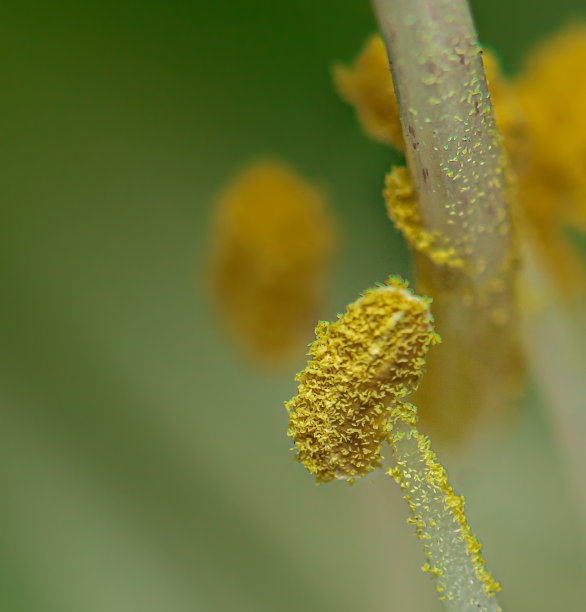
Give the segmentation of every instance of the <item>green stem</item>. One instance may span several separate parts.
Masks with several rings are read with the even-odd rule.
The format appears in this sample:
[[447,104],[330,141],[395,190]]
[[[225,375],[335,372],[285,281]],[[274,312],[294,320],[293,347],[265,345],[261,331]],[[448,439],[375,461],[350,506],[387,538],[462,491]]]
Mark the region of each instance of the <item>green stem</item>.
[[[372,0],[387,50],[404,133],[406,158],[416,191],[415,202],[418,221],[429,246],[413,244],[418,290],[434,298],[433,310],[437,328],[443,339],[443,348],[430,358],[426,377],[415,400],[429,425],[450,439],[503,413],[522,371],[522,361],[518,346],[516,299],[517,253],[511,222],[510,194],[505,179],[505,161],[496,128],[475,29],[466,0]],[[452,407],[449,419],[445,414],[445,406]],[[458,429],[445,424],[458,422]]]
[[393,452],[393,466],[388,472],[402,488],[411,512],[410,523],[414,525],[417,534],[423,544],[427,562],[423,568],[434,576],[438,592],[448,612],[499,612],[501,609],[494,595],[500,588],[485,567],[485,562],[480,553],[480,544],[472,534],[464,513],[464,499],[455,494],[447,479],[447,474],[430,448],[429,440],[417,430],[415,408],[404,404],[393,411],[393,427],[390,442]]
[[484,73],[480,49],[471,15],[466,0],[372,0],[373,5],[387,49],[405,137],[407,162],[418,193],[423,228],[440,236],[457,255],[458,263],[475,282],[481,285],[501,275],[506,268],[511,246],[510,218],[508,196],[503,174],[503,159]]

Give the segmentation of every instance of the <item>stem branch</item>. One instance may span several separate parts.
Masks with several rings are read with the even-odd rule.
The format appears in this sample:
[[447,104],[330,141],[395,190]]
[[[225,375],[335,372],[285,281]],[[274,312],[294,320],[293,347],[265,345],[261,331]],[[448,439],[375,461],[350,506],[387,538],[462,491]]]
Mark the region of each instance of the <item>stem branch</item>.
[[414,525],[416,532],[424,547],[427,561],[423,568],[434,576],[440,596],[449,612],[501,612],[495,596],[500,587],[485,567],[485,562],[480,553],[481,546],[471,532],[464,513],[464,499],[455,494],[447,479],[447,474],[430,448],[428,439],[415,428],[415,408],[405,404],[394,411],[393,426],[390,442],[393,450],[393,466],[388,472],[402,488],[411,512],[410,523]]

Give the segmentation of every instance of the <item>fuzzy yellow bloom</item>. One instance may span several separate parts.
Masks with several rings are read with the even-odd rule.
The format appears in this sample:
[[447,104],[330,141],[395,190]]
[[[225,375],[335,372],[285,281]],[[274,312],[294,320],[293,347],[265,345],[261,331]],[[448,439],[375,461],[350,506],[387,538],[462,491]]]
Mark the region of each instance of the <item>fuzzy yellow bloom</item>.
[[348,306],[346,312],[333,324],[321,322],[316,330],[316,340],[311,347],[309,364],[296,378],[299,383],[297,396],[286,404],[289,415],[289,435],[294,439],[299,459],[318,481],[326,482],[336,478],[350,479],[367,473],[379,465],[381,460],[380,449],[390,431],[388,421],[392,404],[416,390],[422,374],[428,347],[440,341],[433,328],[433,320],[429,310],[429,300],[415,296],[403,281],[391,278],[387,284],[368,291],[359,299]]
[[352,66],[348,68],[338,64],[334,68],[334,80],[339,93],[342,98],[354,106],[359,120],[366,133],[373,138],[402,150],[404,145],[398,107],[391,78],[384,44],[379,36],[375,35],[368,39],[359,55]]
[[217,202],[211,268],[211,274],[216,304],[227,325],[248,351],[266,361],[285,358],[308,342],[322,296],[324,277],[334,246],[334,225],[326,209],[324,196],[321,192],[300,178],[286,165],[274,162],[259,162],[244,170],[224,191]]

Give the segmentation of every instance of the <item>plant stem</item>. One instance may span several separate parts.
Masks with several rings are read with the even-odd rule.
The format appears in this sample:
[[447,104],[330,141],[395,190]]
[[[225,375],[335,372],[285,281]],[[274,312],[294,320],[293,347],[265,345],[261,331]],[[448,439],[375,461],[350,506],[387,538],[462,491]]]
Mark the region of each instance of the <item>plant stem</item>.
[[393,452],[393,466],[388,472],[402,488],[412,516],[409,522],[414,525],[418,536],[423,543],[427,561],[423,569],[435,577],[437,589],[446,609],[451,612],[497,612],[501,610],[494,595],[500,588],[485,567],[485,563],[480,553],[480,544],[472,534],[464,513],[464,499],[455,494],[447,479],[447,474],[430,448],[429,439],[417,431],[415,407],[405,404],[397,407],[393,412],[393,427],[390,442]]
[[[431,238],[432,247],[423,248],[413,245],[418,291],[432,297],[437,329],[443,340],[443,347],[428,361],[428,371],[415,400],[427,425],[448,439],[456,439],[460,432],[469,432],[468,424],[485,423],[506,411],[523,369],[518,343],[518,319],[516,309],[517,252],[511,221],[511,198],[505,176],[505,160],[496,127],[475,28],[466,0],[371,0],[386,46],[401,117],[409,173],[416,189],[416,204],[422,230]],[[450,418],[445,418],[445,406],[452,406]]]
[[372,0],[389,58],[393,80],[401,115],[408,165],[417,189],[423,226],[429,231],[439,233],[454,250],[467,273],[481,284],[501,274],[504,262],[510,250],[511,233],[507,190],[503,176],[503,160],[474,25],[466,0]]

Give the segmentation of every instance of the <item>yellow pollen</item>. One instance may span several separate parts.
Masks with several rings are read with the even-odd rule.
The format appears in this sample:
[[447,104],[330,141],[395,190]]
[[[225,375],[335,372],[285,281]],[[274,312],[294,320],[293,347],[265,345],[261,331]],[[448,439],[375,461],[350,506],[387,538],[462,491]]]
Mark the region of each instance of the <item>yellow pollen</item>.
[[386,285],[369,290],[347,308],[335,323],[320,323],[316,330],[316,339],[308,352],[311,358],[306,368],[295,378],[299,383],[297,396],[285,404],[290,418],[288,435],[294,439],[298,458],[319,481],[326,482],[336,478],[349,479],[364,475],[381,463],[381,445],[390,433],[389,417],[393,405],[416,389],[423,371],[427,349],[440,340],[433,328],[433,319],[429,309],[430,300],[413,295],[403,280],[391,277]]

